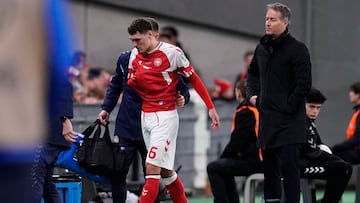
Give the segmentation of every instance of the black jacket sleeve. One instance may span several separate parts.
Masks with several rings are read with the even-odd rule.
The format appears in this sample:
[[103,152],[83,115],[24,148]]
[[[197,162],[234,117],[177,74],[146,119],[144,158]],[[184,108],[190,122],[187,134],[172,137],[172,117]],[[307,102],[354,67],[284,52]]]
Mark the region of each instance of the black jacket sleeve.
[[248,70],[247,77],[247,81],[246,92],[247,98],[249,101],[250,97],[251,97],[255,95],[259,95],[260,91],[260,77],[259,66],[258,66],[256,53],[258,48],[255,51],[252,61]]
[[122,93],[124,84],[126,81],[129,59],[131,52],[127,51],[129,52],[125,52],[120,55],[117,62],[115,75],[113,76],[110,84],[107,90],[106,95],[106,96],[102,105],[102,109],[108,112],[110,114],[116,105],[120,95]]
[[[319,157],[321,153],[321,151],[317,146],[317,141],[318,143],[317,137],[320,137],[318,136],[313,136],[311,131],[310,129],[310,125],[307,121],[306,142],[301,145],[301,158],[312,159]],[[316,129],[313,129],[313,131],[316,131]]]
[[179,77],[179,81],[177,86],[177,90],[181,92],[180,93],[183,97],[184,95],[185,100],[185,104],[187,104],[189,102],[190,98],[190,94],[188,88],[186,84],[182,78],[183,77]]
[[316,142],[318,146],[319,145],[324,143],[322,141],[320,135],[318,135],[317,138]]

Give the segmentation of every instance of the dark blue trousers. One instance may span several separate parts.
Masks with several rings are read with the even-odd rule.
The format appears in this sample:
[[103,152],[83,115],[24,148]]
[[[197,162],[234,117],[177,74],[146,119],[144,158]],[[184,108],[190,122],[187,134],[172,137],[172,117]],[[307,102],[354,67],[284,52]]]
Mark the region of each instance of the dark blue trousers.
[[0,148],[0,202],[4,202],[19,203],[29,202],[29,198],[32,196],[30,171],[34,160],[35,153],[35,146],[29,146],[22,148],[6,148],[4,147]]
[[4,202],[19,203],[29,202],[29,198],[32,196],[31,183],[30,175],[30,171],[32,164],[30,163],[13,163],[9,164],[2,164],[0,167],[0,202]]
[[120,173],[116,174],[112,179],[112,191],[113,203],[125,203],[126,199],[127,188],[126,185],[126,180],[130,165],[134,162],[133,161],[136,157],[138,152],[139,152],[142,160],[142,164],[144,173],[145,175],[145,161],[147,154],[147,150],[145,144],[142,140],[136,140],[120,138],[119,141],[120,147],[124,152],[125,157],[124,164],[124,165]]
[[58,155],[61,151],[58,146],[45,144],[37,149],[34,162],[31,168],[31,176],[32,199],[27,202],[32,203],[39,203],[43,197],[45,203],[62,203],[61,199],[55,185],[52,180],[53,171],[55,167],[55,163]]

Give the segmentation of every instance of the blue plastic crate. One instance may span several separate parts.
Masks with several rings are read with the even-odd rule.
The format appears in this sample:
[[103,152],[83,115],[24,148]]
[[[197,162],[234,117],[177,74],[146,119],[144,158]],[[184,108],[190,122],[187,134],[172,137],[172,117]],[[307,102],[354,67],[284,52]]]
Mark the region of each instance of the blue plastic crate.
[[[58,182],[60,183],[55,183],[60,196],[63,201],[63,203],[81,203],[81,182]],[[44,203],[43,199],[40,203]]]

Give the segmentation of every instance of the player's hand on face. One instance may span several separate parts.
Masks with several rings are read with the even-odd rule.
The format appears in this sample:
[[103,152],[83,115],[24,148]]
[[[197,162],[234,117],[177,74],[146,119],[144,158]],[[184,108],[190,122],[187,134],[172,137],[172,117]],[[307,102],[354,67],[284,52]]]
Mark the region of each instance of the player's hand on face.
[[184,107],[185,103],[185,97],[179,93],[181,92],[179,91],[177,91],[176,96],[176,105],[179,107]]
[[212,122],[211,126],[213,130],[218,130],[220,126],[220,119],[217,113],[215,108],[213,108],[209,110],[209,115],[212,121]]
[[109,116],[110,114],[104,110],[103,110],[99,113],[98,118],[103,125],[106,125],[109,119]]

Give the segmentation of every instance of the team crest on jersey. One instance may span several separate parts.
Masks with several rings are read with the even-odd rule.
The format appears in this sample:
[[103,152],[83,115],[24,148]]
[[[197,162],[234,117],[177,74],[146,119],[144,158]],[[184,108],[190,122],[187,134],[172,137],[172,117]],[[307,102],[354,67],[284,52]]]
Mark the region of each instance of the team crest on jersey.
[[159,67],[162,63],[162,62],[161,58],[155,58],[154,61],[154,66]]

